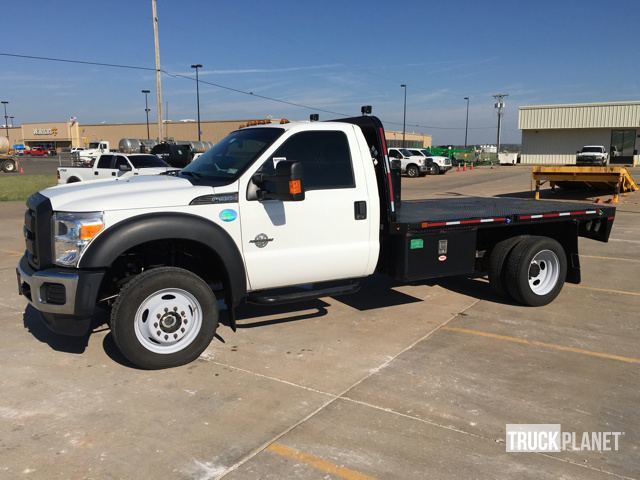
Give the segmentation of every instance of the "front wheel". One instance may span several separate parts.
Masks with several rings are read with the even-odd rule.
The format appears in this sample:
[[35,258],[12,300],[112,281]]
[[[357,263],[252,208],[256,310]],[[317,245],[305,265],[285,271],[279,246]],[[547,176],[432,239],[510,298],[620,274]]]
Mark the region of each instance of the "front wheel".
[[540,306],[547,305],[557,297],[564,284],[567,271],[567,259],[564,249],[556,240],[545,237],[528,237],[514,246],[507,259],[505,267],[504,278],[508,293],[515,300],[529,306]]
[[409,177],[413,178],[418,177],[420,173],[418,167],[415,165],[408,165],[406,169],[406,172]]
[[206,348],[212,340],[218,325],[218,309],[215,296],[208,285],[198,276],[187,270],[174,267],[162,267],[149,270],[137,276],[123,287],[113,307],[111,318],[111,330],[116,344],[124,356],[136,366],[146,369],[159,369],[183,365],[196,359]]

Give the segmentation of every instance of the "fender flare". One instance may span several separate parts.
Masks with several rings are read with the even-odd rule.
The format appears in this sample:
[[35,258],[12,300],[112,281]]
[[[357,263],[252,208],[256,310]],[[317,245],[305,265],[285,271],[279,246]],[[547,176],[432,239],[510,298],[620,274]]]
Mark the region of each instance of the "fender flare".
[[225,268],[229,290],[228,298],[230,311],[246,296],[246,277],[243,259],[235,243],[228,233],[214,223],[196,215],[171,212],[173,213],[155,213],[139,215],[120,222],[107,229],[90,244],[80,260],[79,268],[100,269],[109,268],[121,254],[138,245],[152,241],[170,239],[195,241],[209,248],[219,259]]

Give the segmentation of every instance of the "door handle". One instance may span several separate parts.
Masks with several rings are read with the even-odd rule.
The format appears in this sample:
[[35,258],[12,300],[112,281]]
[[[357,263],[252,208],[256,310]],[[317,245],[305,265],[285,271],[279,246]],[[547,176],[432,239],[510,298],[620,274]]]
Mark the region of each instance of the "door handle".
[[355,201],[354,204],[354,216],[355,220],[363,220],[367,218],[367,208],[366,201]]
[[95,170],[94,175],[99,175],[99,173],[100,172],[96,171]]

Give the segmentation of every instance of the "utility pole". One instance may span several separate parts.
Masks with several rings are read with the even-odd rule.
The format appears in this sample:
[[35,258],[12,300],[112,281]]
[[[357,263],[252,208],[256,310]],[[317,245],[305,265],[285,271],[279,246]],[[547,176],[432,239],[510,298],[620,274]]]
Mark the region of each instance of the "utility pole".
[[406,134],[406,103],[407,89],[407,85],[405,84],[401,84],[401,88],[405,89],[404,90],[404,99],[403,120],[403,129],[402,148],[406,148],[405,136]]
[[503,115],[504,107],[505,107],[504,98],[509,95],[501,93],[493,95],[496,101],[494,105],[497,111],[498,120],[497,127],[497,149],[496,151],[498,155],[500,151],[501,141],[501,119]]
[[197,119],[198,137],[198,141],[201,141],[201,130],[200,111],[199,88],[199,77],[198,72],[200,67],[201,68],[204,66],[201,64],[191,64],[191,68],[195,69],[196,73],[196,79],[197,101]]
[[163,132],[162,107],[161,69],[159,45],[158,28],[158,21],[156,0],[152,0],[153,31],[154,35],[155,62],[156,70],[156,92],[158,135],[158,142],[162,141],[164,137]]
[[8,101],[1,101],[4,107],[4,112],[5,126],[7,139],[9,139],[9,129],[8,122],[7,107]]
[[11,121],[11,128],[14,128],[14,118],[16,117],[12,116],[9,116],[9,118]]
[[465,150],[467,148],[468,132],[469,109],[469,97],[464,97],[464,100],[466,100],[466,114],[465,133],[465,137],[464,146]]
[[145,96],[145,105],[146,119],[147,137],[148,141],[150,138],[149,117],[149,113],[150,109],[148,107],[148,95],[150,92],[150,90],[141,90],[141,91]]

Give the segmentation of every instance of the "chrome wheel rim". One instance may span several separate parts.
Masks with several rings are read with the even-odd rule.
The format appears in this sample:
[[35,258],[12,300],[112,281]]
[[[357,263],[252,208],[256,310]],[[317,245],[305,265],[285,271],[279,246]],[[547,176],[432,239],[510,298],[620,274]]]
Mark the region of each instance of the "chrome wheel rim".
[[560,263],[556,254],[550,250],[542,250],[535,255],[531,261],[528,273],[528,282],[531,289],[535,294],[542,296],[547,294],[552,291],[557,284],[560,276]]
[[171,354],[182,350],[192,343],[198,335],[202,326],[202,309],[197,299],[190,293],[184,290],[175,288],[168,288],[157,291],[146,298],[140,305],[135,315],[134,324],[135,333],[138,340],[147,350],[161,354]]

